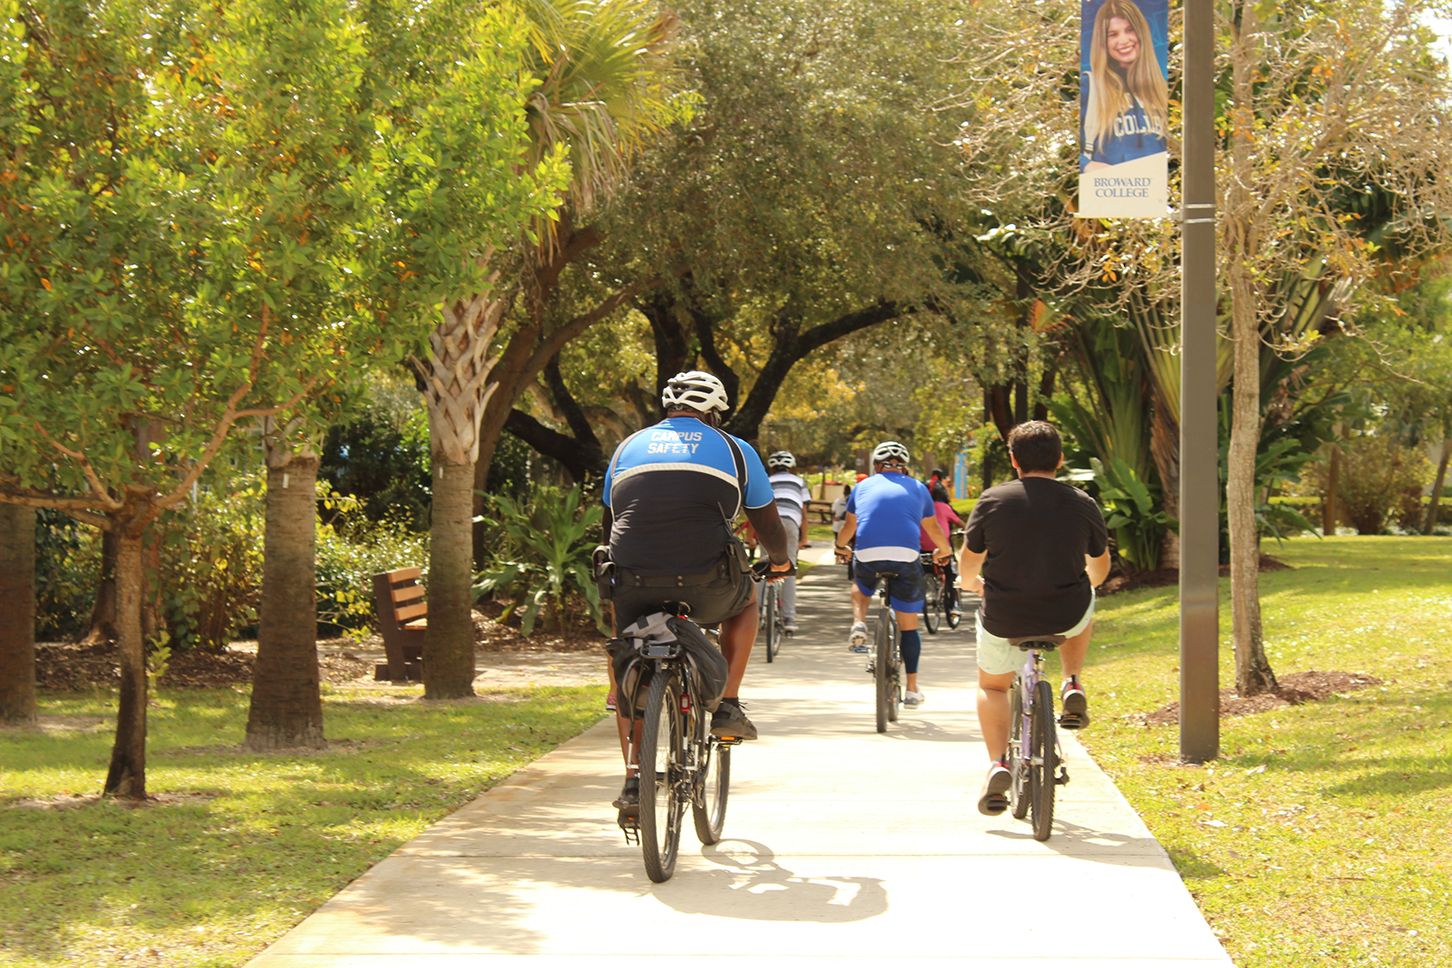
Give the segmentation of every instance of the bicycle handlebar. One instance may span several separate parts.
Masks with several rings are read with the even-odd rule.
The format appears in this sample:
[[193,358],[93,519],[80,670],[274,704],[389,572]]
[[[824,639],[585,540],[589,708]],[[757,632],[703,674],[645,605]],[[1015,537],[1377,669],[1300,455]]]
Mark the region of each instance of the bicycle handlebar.
[[760,559],[752,563],[752,570],[757,578],[768,581],[778,580],[794,576],[797,572],[796,563],[788,561],[788,571],[778,572],[772,572],[770,559]]

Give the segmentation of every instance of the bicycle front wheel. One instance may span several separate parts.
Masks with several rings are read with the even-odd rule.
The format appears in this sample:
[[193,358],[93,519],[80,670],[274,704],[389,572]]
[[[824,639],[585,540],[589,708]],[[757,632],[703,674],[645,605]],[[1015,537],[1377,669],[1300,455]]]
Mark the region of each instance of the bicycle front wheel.
[[1010,691],[1011,713],[1011,736],[1008,751],[1008,766],[1012,778],[1010,800],[1013,818],[1022,820],[1027,816],[1030,804],[1028,789],[1028,768],[1029,760],[1024,741],[1024,684],[1021,676],[1016,676]]
[[703,758],[700,788],[692,805],[693,819],[697,836],[703,845],[713,845],[721,839],[729,791],[731,747],[709,740],[702,749]]
[[664,882],[672,876],[677,856],[684,812],[684,803],[678,789],[684,773],[680,682],[676,674],[665,669],[657,669],[647,695],[644,726],[640,751],[640,837],[646,871],[652,882]]
[[1039,680],[1036,685],[1033,703],[1032,726],[1032,756],[1030,774],[1032,805],[1032,823],[1035,840],[1046,841],[1051,833],[1053,817],[1057,767],[1057,754],[1052,689],[1048,680]]
[[939,612],[941,600],[941,584],[936,575],[930,572],[926,577],[923,622],[928,634],[936,634],[939,629]]
[[891,702],[891,688],[892,630],[890,626],[890,619],[885,609],[877,618],[874,640],[874,660],[876,731],[880,733],[885,732],[889,721]]

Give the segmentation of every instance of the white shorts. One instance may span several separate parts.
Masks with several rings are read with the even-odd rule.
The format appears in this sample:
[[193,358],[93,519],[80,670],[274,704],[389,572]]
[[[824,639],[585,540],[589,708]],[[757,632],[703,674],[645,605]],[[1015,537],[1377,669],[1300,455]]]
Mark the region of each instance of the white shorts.
[[[981,623],[981,607],[975,615],[977,659],[978,668],[991,675],[1001,675],[1014,672],[1024,664],[1025,652],[1013,645],[1006,639],[986,631]],[[1094,616],[1097,598],[1091,591],[1091,602],[1081,618],[1072,628],[1056,634],[1072,637],[1082,633],[1089,625]]]

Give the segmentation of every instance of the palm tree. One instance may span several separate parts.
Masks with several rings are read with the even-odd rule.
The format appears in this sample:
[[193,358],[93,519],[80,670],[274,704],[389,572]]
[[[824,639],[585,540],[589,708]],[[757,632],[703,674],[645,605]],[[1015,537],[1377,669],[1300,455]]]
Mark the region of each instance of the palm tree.
[[[591,244],[586,230],[575,228],[617,182],[634,150],[669,119],[670,69],[666,57],[675,22],[646,0],[521,0],[531,39],[532,62],[528,66],[539,82],[526,107],[533,141],[526,166],[557,154],[569,157],[572,178],[555,219],[541,223],[515,251],[493,251],[486,264],[488,287],[446,300],[426,356],[412,361],[424,385],[429,417],[433,472],[433,490],[429,572],[430,626],[424,649],[425,697],[452,698],[473,695],[472,518],[477,463],[488,460],[517,394],[555,354],[542,344],[568,339],[568,333],[546,332],[540,308],[542,291],[581,247]],[[529,309],[502,349],[495,353],[495,339],[522,290]],[[484,425],[486,408],[503,416]]]

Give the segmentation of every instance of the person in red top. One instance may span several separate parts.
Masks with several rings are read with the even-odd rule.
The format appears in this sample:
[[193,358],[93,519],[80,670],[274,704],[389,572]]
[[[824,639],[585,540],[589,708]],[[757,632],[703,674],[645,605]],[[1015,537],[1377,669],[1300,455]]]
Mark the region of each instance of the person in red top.
[[[933,499],[935,517],[944,535],[951,537],[953,533],[952,528],[963,524],[963,520],[951,506],[948,492],[943,482],[947,472],[940,469],[935,469],[926,484]],[[956,571],[954,557],[949,557],[943,564],[948,573],[949,581],[947,587],[952,598],[944,604],[949,610],[957,610]],[[937,546],[925,528],[920,528],[920,550],[925,553],[933,551]]]

